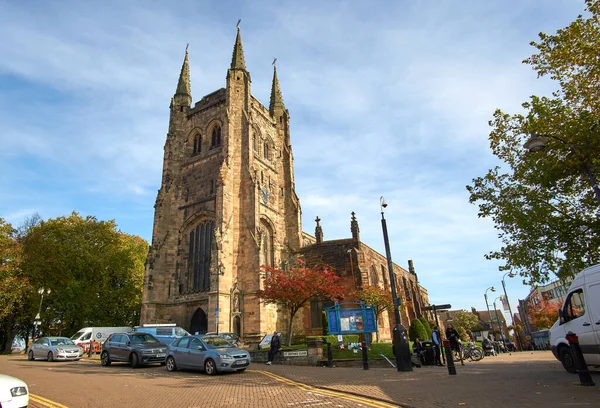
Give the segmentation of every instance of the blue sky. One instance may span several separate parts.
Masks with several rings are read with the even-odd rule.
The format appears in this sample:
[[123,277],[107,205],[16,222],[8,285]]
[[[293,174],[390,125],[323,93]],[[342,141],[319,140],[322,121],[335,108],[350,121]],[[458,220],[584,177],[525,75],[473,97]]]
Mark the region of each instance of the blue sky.
[[[584,0],[357,1],[206,1],[48,2],[42,1],[14,2],[0,0],[0,108],[0,216],[17,225],[36,211],[45,219],[69,214],[73,210],[102,219],[115,219],[122,231],[151,239],[154,200],[160,183],[163,147],[167,131],[169,101],[175,90],[185,47],[189,43],[193,101],[224,86],[239,17],[247,68],[252,76],[252,94],[268,106],[274,56],[286,107],[290,110],[297,193],[301,200],[304,230],[314,234],[315,216],[321,217],[325,240],[350,237],[350,213],[355,210],[364,242],[384,254],[379,201],[382,195],[389,204],[386,211],[393,262],[407,268],[407,259],[412,259],[422,285],[428,289],[431,303],[451,303],[454,308],[486,310],[483,294],[490,285],[502,290],[497,263],[484,260],[484,254],[501,246],[491,221],[477,218],[477,207],[468,203],[467,183],[497,164],[488,147],[489,121],[496,108],[514,114],[531,95],[549,95],[558,85],[538,77],[522,60],[535,52],[529,44],[541,32],[552,33],[565,26],[583,12]],[[513,309],[530,290],[517,278],[505,281]],[[489,293],[491,302],[501,292]]]

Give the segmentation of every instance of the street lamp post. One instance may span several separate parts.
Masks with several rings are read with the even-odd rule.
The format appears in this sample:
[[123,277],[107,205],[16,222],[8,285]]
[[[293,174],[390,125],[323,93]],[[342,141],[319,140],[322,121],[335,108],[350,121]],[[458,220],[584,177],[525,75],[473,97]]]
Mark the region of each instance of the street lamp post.
[[390,286],[392,294],[394,308],[395,326],[393,333],[393,347],[396,360],[396,367],[398,371],[412,371],[412,364],[409,343],[407,337],[407,332],[401,322],[399,310],[399,300],[396,290],[395,278],[394,274],[386,222],[384,215],[384,209],[388,206],[383,196],[380,199],[381,214],[382,218],[381,220],[388,267],[388,271],[390,279]]
[[[588,162],[588,157],[584,154],[581,151],[575,144],[554,135],[549,134],[541,135],[534,135],[536,134],[530,136],[530,137],[523,147],[531,152],[538,152],[544,150],[549,139],[554,139],[568,146],[570,150],[578,156],[581,161],[581,168],[586,176],[590,185],[593,189],[596,200],[600,205],[600,188],[596,176],[592,171]],[[596,124],[591,127],[594,128]]]
[[515,335],[515,337],[519,351],[522,351],[522,349],[519,335],[518,331],[515,326],[514,319],[511,308],[508,296],[507,295],[505,283],[505,278],[507,275],[511,278],[515,277],[516,275],[511,272],[508,272],[503,275],[502,282],[503,289],[505,298],[508,305],[510,315],[511,319],[511,324],[513,328]]
[[51,289],[47,289],[43,287],[42,287],[38,289],[37,294],[41,295],[40,300],[40,302],[37,315],[35,316],[34,325],[34,338],[36,332],[37,332],[39,336],[39,328],[41,325],[41,312],[44,295],[47,294],[49,295],[51,293]]
[[487,288],[484,294],[484,298],[485,300],[491,327],[494,340],[495,340],[494,327],[492,317],[490,312],[488,300],[487,295],[487,291],[490,290],[493,292],[497,291],[496,290],[493,286],[488,288]]
[[498,317],[496,304],[496,300],[501,299],[500,297],[495,298],[493,304],[494,307],[495,317],[497,320],[497,324],[499,328],[500,332],[500,334],[503,346],[503,350],[506,346],[504,334],[502,327],[502,325]]

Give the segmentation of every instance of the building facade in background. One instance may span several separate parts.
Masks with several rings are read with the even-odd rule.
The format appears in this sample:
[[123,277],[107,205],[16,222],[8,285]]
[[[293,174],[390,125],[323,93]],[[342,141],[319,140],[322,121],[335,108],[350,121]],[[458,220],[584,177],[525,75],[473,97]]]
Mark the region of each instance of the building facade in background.
[[[208,94],[192,105],[191,88],[187,48],[175,94],[171,100],[169,124],[164,151],[162,179],[156,200],[152,241],[146,264],[141,323],[175,323],[193,333],[212,331],[239,333],[246,341],[258,340],[262,335],[285,327],[287,315],[278,311],[276,306],[260,303],[254,295],[263,283],[258,272],[262,265],[284,268],[298,257],[303,257],[309,266],[324,264],[334,267],[349,291],[366,282],[389,288],[386,258],[360,242],[357,221],[353,214],[351,222],[352,239],[324,242],[318,220],[315,236],[302,233],[300,199],[296,196],[289,113],[284,104],[275,66],[273,73],[270,102],[268,108],[252,96],[250,72],[246,68],[239,27],[230,66],[226,73],[225,87]],[[399,294],[407,300],[403,308],[403,324],[421,315],[423,306],[428,304],[427,291],[418,284],[416,273],[394,265]],[[316,302],[295,318],[296,331],[318,335],[322,330],[321,310],[325,305]],[[389,338],[390,318],[384,318],[381,323]]]

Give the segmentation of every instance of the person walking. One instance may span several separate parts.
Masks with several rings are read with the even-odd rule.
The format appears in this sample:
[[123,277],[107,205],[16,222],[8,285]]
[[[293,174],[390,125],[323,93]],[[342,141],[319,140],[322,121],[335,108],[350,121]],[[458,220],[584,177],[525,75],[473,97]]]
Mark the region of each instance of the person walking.
[[432,340],[434,344],[434,364],[438,366],[443,366],[443,363],[441,361],[441,344],[442,346],[441,334],[438,326],[436,325],[432,333]]
[[270,349],[268,355],[268,361],[265,363],[270,366],[281,346],[281,345],[280,337],[277,331],[275,330],[271,339],[270,345]]

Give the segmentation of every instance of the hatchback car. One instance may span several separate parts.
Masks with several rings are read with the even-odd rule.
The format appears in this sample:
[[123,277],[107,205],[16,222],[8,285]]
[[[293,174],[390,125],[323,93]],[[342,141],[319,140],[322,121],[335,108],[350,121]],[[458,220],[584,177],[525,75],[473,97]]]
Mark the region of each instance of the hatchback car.
[[243,371],[250,365],[251,359],[250,354],[244,350],[233,346],[230,342],[219,336],[192,336],[179,339],[170,345],[166,362],[168,371],[174,371],[178,369],[196,369],[204,371],[207,375],[214,375],[220,372],[226,372]]
[[62,360],[72,360],[77,361],[81,359],[83,355],[83,350],[78,346],[73,343],[73,341],[66,337],[40,337],[33,341],[28,352],[28,360],[34,360],[38,358],[43,358],[49,361]]
[[107,366],[114,362],[128,362],[134,369],[141,364],[158,363],[165,364],[165,358],[167,354],[167,345],[161,342],[149,333],[113,333],[103,344],[101,354],[101,365]]
[[17,378],[2,374],[0,374],[0,407],[5,408],[18,408],[27,407],[29,403],[29,395],[28,388],[25,382]]

